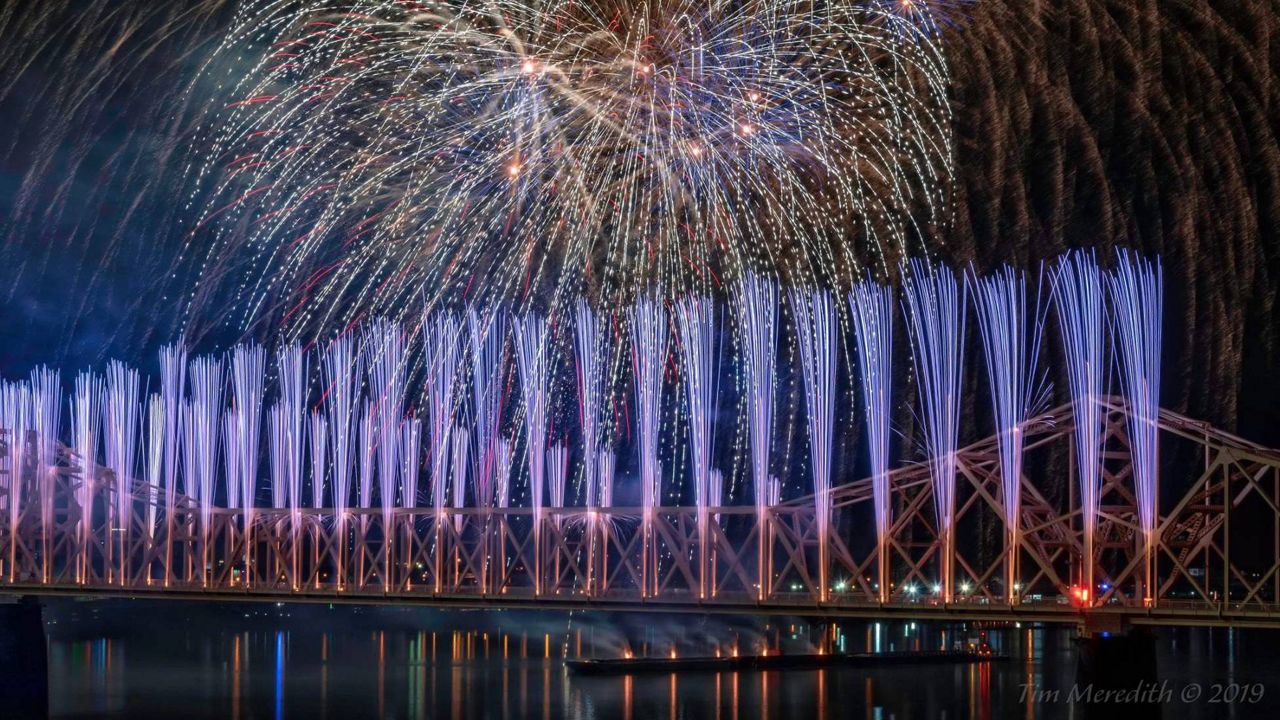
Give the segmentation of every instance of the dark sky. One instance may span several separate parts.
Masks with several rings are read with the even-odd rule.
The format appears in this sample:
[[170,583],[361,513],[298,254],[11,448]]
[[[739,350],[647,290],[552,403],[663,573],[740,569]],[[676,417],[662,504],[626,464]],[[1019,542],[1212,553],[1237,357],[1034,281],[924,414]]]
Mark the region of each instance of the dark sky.
[[[957,174],[953,221],[934,250],[941,259],[989,267],[1005,261],[1029,267],[1070,247],[1098,247],[1105,261],[1120,244],[1164,256],[1168,289],[1165,404],[1280,445],[1277,279],[1280,273],[1280,2],[1273,0],[985,0],[961,8],[945,39],[953,80]],[[191,289],[192,270],[180,251],[194,221],[186,204],[202,191],[188,180],[194,126],[217,93],[196,80],[232,10],[228,2],[8,0],[0,6],[0,373],[13,378],[44,361],[75,370],[118,356],[153,372],[155,349],[178,331],[180,298]],[[214,335],[200,341],[211,348],[235,338]]]

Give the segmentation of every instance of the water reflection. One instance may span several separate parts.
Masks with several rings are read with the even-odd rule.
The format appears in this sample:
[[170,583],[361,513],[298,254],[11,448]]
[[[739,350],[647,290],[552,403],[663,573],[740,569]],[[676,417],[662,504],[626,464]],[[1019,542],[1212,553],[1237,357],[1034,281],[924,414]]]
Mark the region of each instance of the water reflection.
[[[190,620],[150,617],[123,607],[108,628],[100,618],[59,623],[50,640],[51,708],[56,717],[170,717],[179,699],[184,719],[219,718],[509,718],[714,718],[718,720],[947,717],[951,718],[1062,717],[1069,709],[1039,707],[1021,687],[1069,687],[1076,670],[1070,630],[1023,627],[930,626],[910,623],[807,626],[802,623],[713,625],[693,618],[685,633],[643,625],[621,629],[617,618],[502,614],[397,616],[388,621],[372,610],[355,618],[341,612],[300,621],[285,617],[231,618],[216,613]],[[795,652],[797,643],[817,652],[927,650],[960,646],[980,637],[1009,661],[955,666],[852,668],[792,671],[661,674],[609,677],[579,677],[567,672],[563,659],[595,656],[733,654],[739,650]],[[1240,682],[1267,681],[1277,672],[1273,633],[1181,630],[1160,638],[1160,674],[1174,681],[1229,676]],[[1178,717],[1216,717],[1206,705]]]

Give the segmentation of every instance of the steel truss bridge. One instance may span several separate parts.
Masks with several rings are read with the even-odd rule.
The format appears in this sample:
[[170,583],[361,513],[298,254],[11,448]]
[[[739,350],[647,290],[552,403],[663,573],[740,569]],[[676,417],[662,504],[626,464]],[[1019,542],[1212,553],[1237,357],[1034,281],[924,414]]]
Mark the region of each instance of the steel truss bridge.
[[[1025,425],[1028,477],[1022,478],[1022,507],[1017,532],[1007,532],[1002,514],[999,457],[995,437],[971,445],[958,452],[955,542],[944,542],[936,529],[927,463],[910,465],[891,472],[892,524],[883,544],[876,539],[869,479],[835,487],[833,533],[820,549],[812,498],[801,498],[772,507],[762,519],[753,506],[710,507],[701,530],[694,507],[660,507],[643,523],[641,508],[547,508],[536,518],[530,508],[350,509],[339,519],[329,509],[255,509],[247,525],[243,509],[202,508],[185,496],[167,513],[159,489],[98,467],[87,473],[71,450],[61,448],[57,467],[29,471],[16,482],[20,502],[11,506],[16,479],[0,470],[0,507],[11,511],[0,523],[0,593],[422,604],[443,606],[794,614],[839,617],[1045,621],[1111,625],[1150,624],[1280,626],[1280,454],[1167,410],[1161,413],[1162,492],[1154,545],[1147,554],[1135,507],[1123,401],[1106,397],[1102,486],[1093,557],[1083,558],[1084,539],[1071,462],[1072,407],[1058,407]],[[945,603],[934,587],[948,562],[958,592]],[[1085,562],[1093,563],[1094,589],[1080,587]],[[819,587],[819,564],[825,559],[830,588]],[[1045,487],[1062,488],[1061,498],[1051,498]]]

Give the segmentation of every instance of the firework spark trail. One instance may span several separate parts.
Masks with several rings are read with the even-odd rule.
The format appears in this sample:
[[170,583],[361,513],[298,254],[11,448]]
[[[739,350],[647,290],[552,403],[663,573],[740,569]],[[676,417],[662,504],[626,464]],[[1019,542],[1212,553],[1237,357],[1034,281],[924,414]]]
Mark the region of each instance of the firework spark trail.
[[1025,275],[1007,266],[986,277],[970,276],[983,344],[999,449],[1003,508],[1007,535],[1006,596],[1012,601],[1016,599],[1014,588],[1020,542],[1020,516],[1025,423],[1032,412],[1038,375],[1038,358],[1044,325],[1039,300],[1034,309],[1028,307]]
[[614,506],[613,490],[616,471],[616,453],[610,448],[601,448],[597,453],[597,461],[600,478],[600,493],[599,498],[600,506],[606,508]]
[[[263,388],[266,370],[266,351],[259,345],[238,345],[232,352],[232,381],[235,403],[235,477],[240,489],[240,497],[243,509],[245,535],[251,534],[257,496],[257,481],[262,420]],[[228,462],[228,475],[231,476],[232,463]],[[230,457],[232,444],[228,443],[227,452]],[[248,551],[246,542],[246,559]]]
[[273,51],[226,88],[226,110],[210,119],[206,133],[217,161],[194,169],[198,186],[223,175],[207,213],[214,226],[208,262],[240,252],[263,274],[244,278],[235,292],[249,317],[281,309],[292,331],[344,321],[359,313],[395,314],[423,287],[446,288],[468,280],[498,296],[529,283],[566,298],[600,277],[602,293],[628,297],[644,286],[711,290],[712,276],[729,277],[754,260],[768,258],[773,276],[834,274],[853,263],[845,238],[856,233],[877,251],[902,248],[912,235],[945,218],[952,159],[946,64],[931,24],[878,6],[843,3],[801,6],[786,0],[717,1],[673,0],[611,9],[575,0],[442,4],[412,9],[385,0],[365,0],[348,12],[325,4],[256,3],[243,9],[218,54],[233,57],[288,43],[290,58]]
[[809,435],[811,467],[813,475],[815,511],[819,546],[819,598],[827,599],[827,549],[831,519],[831,460],[833,448],[833,426],[835,410],[837,359],[837,321],[835,304],[829,291],[797,288],[790,291],[791,305],[799,347],[806,397],[806,417]]
[[1074,250],[1060,259],[1055,266],[1052,278],[1052,289],[1063,342],[1069,388],[1074,409],[1074,432],[1075,454],[1085,538],[1085,555],[1083,559],[1084,587],[1093,594],[1093,540],[1097,522],[1097,511],[1100,480],[1103,421],[1099,400],[1103,393],[1104,367],[1105,300],[1102,273],[1093,254]]
[[[102,379],[90,372],[81,372],[76,377],[72,402],[71,425],[73,448],[79,462],[82,481],[77,491],[76,499],[82,511],[80,520],[81,550],[85,556],[81,559],[77,574],[80,582],[86,582],[88,569],[84,565],[87,555],[87,547],[92,529],[92,505],[94,486],[96,481],[98,450],[101,438],[99,423],[102,417],[105,389]],[[6,420],[5,428],[15,427]],[[7,401],[9,387],[5,386],[5,396]]]
[[309,414],[308,436],[310,452],[311,486],[312,508],[319,508],[324,507],[324,480],[326,472],[326,458],[329,445],[328,422],[324,414],[320,410],[316,409]]
[[662,383],[667,361],[669,338],[669,328],[666,310],[660,299],[647,297],[639,299],[630,311],[630,325],[632,333],[633,357],[642,495],[641,504],[645,514],[645,523],[651,522],[653,510],[659,503],[661,470],[658,452],[662,427],[661,416]]
[[363,402],[358,424],[358,436],[357,443],[358,487],[357,498],[358,506],[363,509],[372,507],[373,482],[377,445],[377,419],[373,404],[367,396]]
[[551,507],[556,508],[566,508],[566,492],[569,469],[569,450],[566,442],[552,443],[547,452],[547,472],[549,496]]
[[428,438],[432,472],[431,479],[432,501],[438,517],[445,505],[451,446],[450,437],[455,424],[455,383],[461,357],[461,326],[457,316],[449,312],[439,312],[429,315],[424,312],[422,320],[427,377],[426,384],[426,395],[428,411]]
[[364,333],[364,345],[369,378],[369,386],[376,417],[377,453],[377,468],[379,480],[379,492],[384,518],[389,517],[395,505],[395,494],[397,483],[399,437],[406,389],[407,354],[404,335],[398,323],[381,318],[366,326]]
[[222,418],[222,439],[225,489],[224,489],[225,507],[230,508],[243,508],[241,497],[243,487],[238,479],[238,471],[242,449],[237,439],[239,425],[238,410],[233,408],[226,411]]
[[164,447],[166,432],[166,410],[163,398],[159,393],[150,393],[147,404],[147,423],[144,473],[148,494],[146,501],[146,521],[149,534],[153,537],[157,529],[157,515],[158,505],[161,500],[159,494],[163,488],[164,454]]
[[511,499],[510,486],[512,463],[512,452],[511,443],[506,437],[499,437],[495,444],[496,449],[494,479],[495,505],[500,508],[509,508]]
[[[1158,516],[1160,377],[1163,310],[1163,270],[1159,264],[1122,250],[1118,254],[1116,267],[1107,275],[1116,344],[1119,349],[1122,385],[1127,408],[1126,419],[1139,520],[1145,535],[1145,550],[1148,555],[1148,577],[1153,577],[1154,567],[1150,566],[1154,542],[1153,537]],[[1146,591],[1150,599],[1154,590],[1148,579]]]
[[608,352],[608,334],[600,332],[597,315],[585,300],[579,300],[576,311],[575,338],[575,367],[578,390],[583,466],[583,483],[587,508],[598,508],[600,492],[597,454],[600,443],[600,430],[604,422],[603,414],[605,410],[604,398]]
[[161,392],[165,410],[164,439],[164,489],[166,517],[171,519],[176,496],[179,466],[180,416],[185,396],[187,357],[181,340],[175,344],[162,347],[159,353]]
[[[459,509],[464,508],[466,504],[466,488],[468,455],[470,438],[468,429],[463,426],[458,425],[453,428],[451,442],[452,488],[452,507]],[[461,529],[462,516],[457,514],[455,525]]]
[[189,399],[182,403],[179,414],[179,427],[181,435],[180,449],[183,486],[183,493],[195,502],[199,504],[200,496],[198,481],[198,460],[200,441],[198,434],[198,425],[194,406]]
[[[561,509],[566,506],[565,492],[568,484],[569,470],[569,451],[567,443],[563,442],[552,443],[548,449],[546,458],[548,486],[551,508]],[[552,512],[552,522],[558,529],[564,517],[562,513]],[[560,573],[560,556],[558,552],[555,557],[555,563],[554,576],[558,577]]]
[[215,501],[214,491],[217,475],[218,443],[223,405],[223,367],[221,362],[213,357],[202,356],[191,359],[189,367],[190,400],[187,406],[184,431],[186,486],[187,492],[199,502],[201,521],[201,532],[204,549],[202,560],[202,574],[207,567],[212,513]]
[[[888,536],[890,517],[890,492],[888,474],[891,407],[894,302],[892,288],[880,285],[868,279],[857,284],[849,294],[849,303],[856,342],[859,374],[872,482],[878,545],[883,552]],[[882,598],[887,598],[888,584],[883,577],[880,584]],[[881,572],[886,570],[881,554]]]
[[[280,415],[278,432],[282,445],[278,448],[284,452],[283,476],[287,502],[290,509],[294,528],[298,527],[301,519],[300,509],[303,504],[304,455],[306,446],[305,432],[306,412],[306,392],[308,377],[308,368],[306,356],[300,343],[289,343],[279,348],[276,353],[276,367],[278,375],[279,395],[278,407]],[[284,507],[277,503],[275,507]]]
[[[607,508],[613,507],[614,503],[613,493],[616,468],[616,453],[612,448],[602,447],[597,452],[596,464],[599,477],[599,495],[598,499],[600,507]],[[604,567],[597,582],[600,588],[607,589],[608,581],[608,573],[607,566],[609,555],[609,545],[608,536],[610,528],[610,523],[591,523],[600,528],[602,543],[601,559],[600,564]],[[592,591],[597,590],[593,586]]]
[[943,600],[950,603],[953,591],[953,571],[950,552],[954,545],[955,480],[960,408],[960,384],[963,361],[966,291],[950,270],[932,267],[916,259],[904,271],[904,290],[916,377],[920,388],[922,429],[929,458],[938,528],[946,547],[941,564]]
[[406,418],[401,427],[400,449],[401,467],[400,479],[401,483],[401,497],[403,508],[417,508],[418,504],[421,461],[421,448],[422,426],[421,421],[416,418]]
[[715,343],[718,330],[714,300],[705,296],[689,296],[676,303],[676,316],[688,414],[693,480],[699,538],[699,571],[700,595],[705,598],[707,591],[707,531],[710,485],[714,470],[712,462],[718,379],[717,372],[718,360]]
[[287,455],[291,450],[288,446],[290,442],[285,413],[280,403],[274,403],[268,408],[266,421],[268,450],[268,468],[271,508],[284,508],[289,503]]
[[290,515],[296,519],[297,514],[293,498],[291,457],[295,451],[295,439],[291,432],[289,415],[282,403],[275,403],[268,409],[267,418],[268,453],[271,497],[271,508],[290,507]]
[[326,421],[330,434],[332,486],[335,520],[340,527],[346,523],[351,491],[351,474],[357,448],[357,415],[360,399],[361,359],[356,352],[354,342],[348,334],[333,339],[323,354],[321,365],[324,372]]
[[472,391],[476,452],[475,467],[476,496],[481,507],[488,507],[493,503],[497,456],[497,443],[500,437],[502,416],[504,352],[508,327],[507,315],[499,310],[479,311],[472,307],[467,314],[469,331]]
[[[711,471],[708,487],[708,505],[713,508],[723,507],[724,480],[722,471],[718,470]],[[717,512],[713,519],[718,523],[720,516]]]

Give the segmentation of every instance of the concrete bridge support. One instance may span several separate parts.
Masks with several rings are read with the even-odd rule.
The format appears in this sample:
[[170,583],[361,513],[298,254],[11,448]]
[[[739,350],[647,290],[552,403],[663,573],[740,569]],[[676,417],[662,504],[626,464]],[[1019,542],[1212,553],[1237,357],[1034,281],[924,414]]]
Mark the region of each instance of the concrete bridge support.
[[1080,627],[1080,634],[1077,640],[1077,666],[1076,689],[1087,720],[1158,720],[1162,715],[1162,704],[1167,700],[1158,677],[1154,635],[1148,628],[1134,628],[1124,624],[1100,626],[1085,621]]

